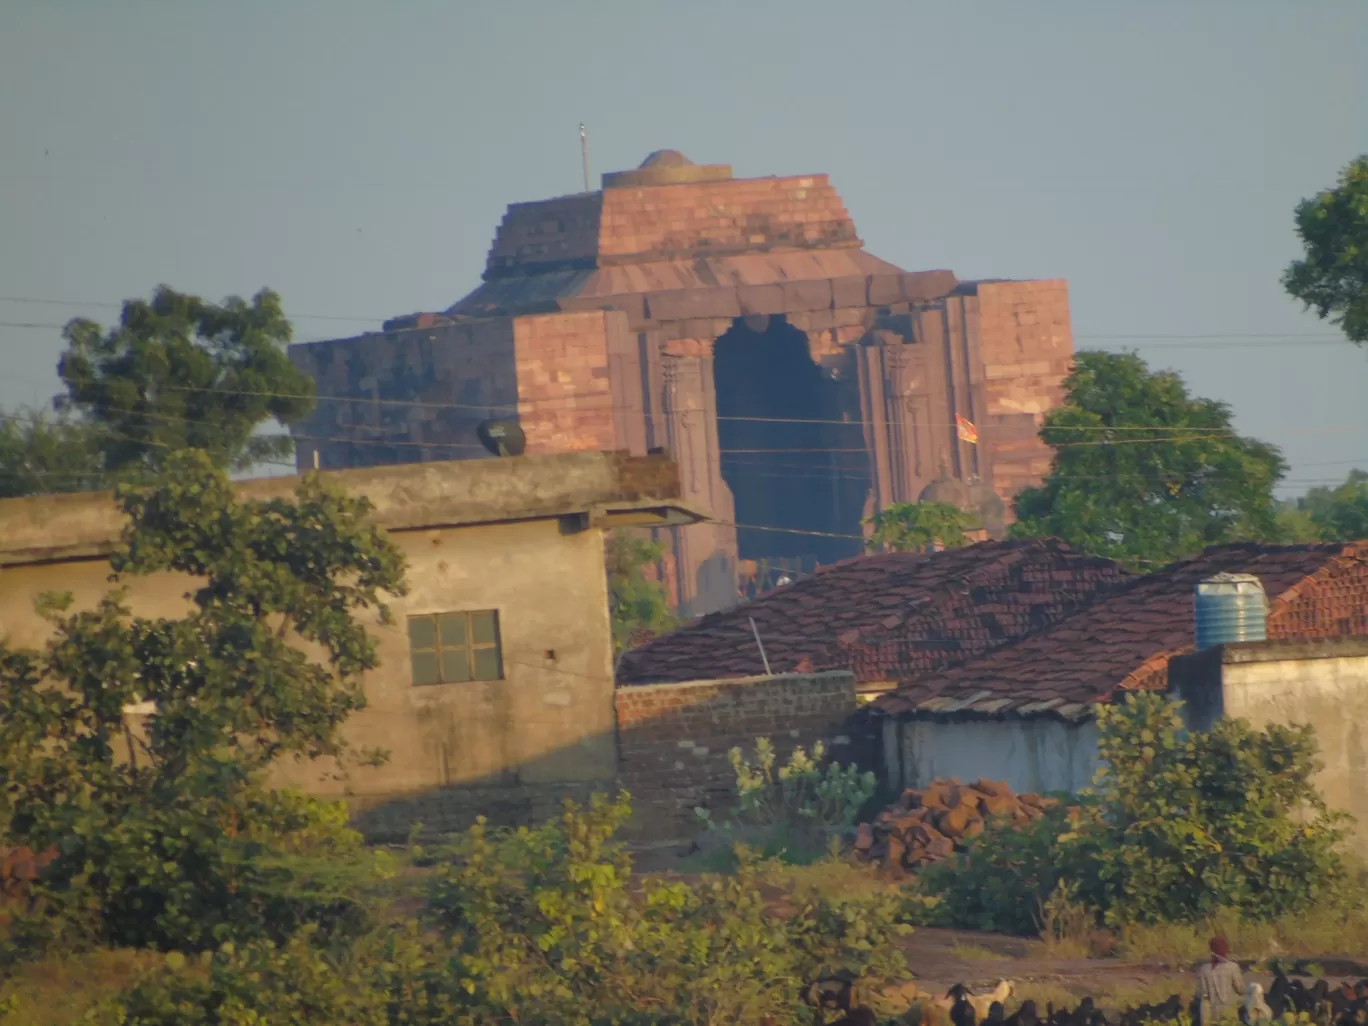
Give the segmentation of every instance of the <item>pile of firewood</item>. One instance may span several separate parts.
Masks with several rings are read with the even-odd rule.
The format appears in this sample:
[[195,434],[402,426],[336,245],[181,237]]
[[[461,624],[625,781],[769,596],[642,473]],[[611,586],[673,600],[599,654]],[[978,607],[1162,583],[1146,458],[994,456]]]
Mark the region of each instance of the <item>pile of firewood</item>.
[[58,853],[55,847],[41,853],[24,846],[14,847],[0,847],[0,902],[26,897],[31,884],[37,881],[42,873],[56,858]]
[[965,847],[968,841],[982,832],[989,819],[1004,818],[1019,826],[1030,823],[1058,804],[1058,800],[1031,793],[1014,795],[1005,784],[981,779],[969,785],[954,779],[934,781],[922,790],[906,789],[899,799],[879,813],[874,822],[858,826],[854,854],[863,861],[877,863],[895,875],[946,858]]

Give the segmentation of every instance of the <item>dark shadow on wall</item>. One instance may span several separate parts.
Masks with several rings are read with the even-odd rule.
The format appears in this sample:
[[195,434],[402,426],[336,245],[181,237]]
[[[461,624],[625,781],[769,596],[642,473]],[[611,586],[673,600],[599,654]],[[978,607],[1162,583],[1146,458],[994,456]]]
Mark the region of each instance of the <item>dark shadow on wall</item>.
[[738,319],[714,346],[714,372],[722,475],[734,494],[740,558],[752,560],[805,557],[827,564],[862,552],[861,521],[871,481],[862,427],[857,381],[831,377],[810,358],[807,336],[778,315],[765,318]]
[[[558,815],[567,799],[583,803],[594,793],[613,795],[624,789],[632,796],[633,816],[621,838],[640,843],[686,841],[697,835],[702,827],[694,808],[727,809],[735,797],[735,776],[727,753],[738,746],[749,752],[758,737],[770,737],[783,761],[795,746],[825,742],[830,758],[873,770],[880,759],[880,740],[856,705],[851,684],[843,691],[808,675],[752,683],[718,682],[704,686],[682,685],[622,689],[636,705],[622,711],[622,723],[615,734],[618,755],[616,779],[578,782],[532,782],[566,767],[568,751],[557,751],[522,767],[513,780],[508,775],[404,794],[353,800],[355,825],[374,843],[403,843],[418,823],[425,838],[466,830],[481,815],[497,826],[534,825]],[[359,774],[353,786],[365,786]]]

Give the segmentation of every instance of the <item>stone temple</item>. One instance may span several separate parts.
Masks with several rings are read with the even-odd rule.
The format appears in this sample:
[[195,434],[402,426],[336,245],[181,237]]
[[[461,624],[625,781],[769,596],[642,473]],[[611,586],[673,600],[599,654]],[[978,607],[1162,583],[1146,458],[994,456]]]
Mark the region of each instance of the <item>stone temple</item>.
[[[844,204],[824,174],[738,179],[727,165],[696,165],[675,151],[659,151],[634,170],[603,175],[601,191],[511,205],[496,232],[481,285],[446,310],[395,318],[374,334],[291,346],[291,359],[316,379],[320,400],[312,419],[295,427],[300,469],[489,457],[476,438],[476,424],[492,416],[519,420],[530,452],[667,449],[680,465],[685,497],[712,511],[714,522],[664,531],[666,581],[684,613],[694,615],[735,604],[739,569],[753,561],[798,567],[832,562],[861,552],[865,518],[894,503],[934,497],[977,508],[990,535],[1004,531],[1012,495],[1046,473],[1052,453],[1036,438],[1041,416],[1057,403],[1073,350],[1065,281],[958,280],[950,270],[907,272],[866,252]],[[960,437],[960,419],[974,426],[977,444]]]

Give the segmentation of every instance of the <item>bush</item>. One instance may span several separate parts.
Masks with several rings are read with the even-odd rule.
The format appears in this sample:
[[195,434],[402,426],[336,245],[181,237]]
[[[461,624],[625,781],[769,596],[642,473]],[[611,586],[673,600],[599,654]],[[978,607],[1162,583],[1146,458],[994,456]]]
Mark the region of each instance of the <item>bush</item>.
[[375,933],[352,947],[322,946],[313,927],[306,927],[282,945],[260,940],[239,947],[229,944],[193,960],[172,952],[162,968],[148,974],[121,995],[88,1012],[85,1021],[93,1026],[247,1026],[251,1024],[291,1026],[441,1026],[454,1021],[459,1007],[456,984],[438,939],[410,926]]
[[737,747],[728,752],[735,775],[737,805],[730,820],[718,823],[706,809],[696,809],[698,816],[731,843],[742,842],[758,850],[762,855],[800,862],[819,857],[830,849],[834,833],[852,828],[860,811],[875,792],[876,779],[873,773],[860,773],[856,767],[832,763],[822,766],[826,747],[818,741],[810,756],[803,747],[795,747],[787,763],[776,769],[777,753],[767,737],[756,741],[754,763]]
[[1073,906],[1082,903],[1111,927],[1143,923],[1191,923],[1225,912],[1253,921],[1268,921],[1324,901],[1344,878],[1345,868],[1337,849],[1343,816],[1327,811],[1311,780],[1316,769],[1314,737],[1309,727],[1272,726],[1259,732],[1240,720],[1222,720],[1211,731],[1184,735],[1179,706],[1160,695],[1143,693],[1098,710],[1102,766],[1095,791],[1072,811],[1059,809],[1021,829],[995,823],[973,842],[966,854],[927,871],[925,886],[944,899],[941,907],[955,925],[1027,934],[1037,928],[1046,903],[1063,883]]
[[585,809],[568,803],[561,820],[533,830],[497,833],[480,824],[463,836],[430,897],[434,920],[447,933],[467,1013],[477,1021],[555,1022],[568,1024],[761,1021],[800,1022],[812,1014],[799,1002],[799,989],[823,970],[848,969],[877,984],[906,971],[895,937],[906,930],[897,924],[898,902],[890,895],[811,897],[785,919],[769,913],[756,885],[757,863],[745,857],[736,876],[712,877],[700,885],[653,882],[634,886],[629,859],[611,837],[631,810],[625,795],[613,803],[598,797]]
[[1059,805],[1041,817],[1019,827],[1004,819],[990,819],[983,833],[969,841],[967,851],[948,860],[931,865],[922,875],[923,888],[941,898],[937,910],[947,926],[1024,935],[1039,931],[1041,906],[1050,898],[1066,869],[1061,863],[1059,837],[1069,829],[1066,809]]
[[1100,802],[1075,832],[1063,836],[1063,858],[1079,884],[1081,899],[1103,911],[1109,923],[1193,921],[1226,909],[1256,920],[1268,920],[1314,904],[1345,875],[1338,849],[1344,816],[1329,812],[1314,785],[1316,745],[1312,728],[1272,725],[1260,732],[1241,720],[1221,720],[1212,730],[1184,736],[1179,705],[1156,694],[1137,694],[1118,705],[1099,707],[1099,751],[1103,764],[1097,790]]
[[[193,450],[172,455],[163,478],[119,487],[115,494],[129,520],[120,547],[109,560],[116,575],[178,574],[190,590],[188,612],[181,619],[136,617],[116,590],[91,610],[69,612],[70,595],[44,598],[54,634],[44,650],[0,649],[0,824],[6,843],[59,852],[35,889],[43,911],[21,923],[12,953],[57,935],[119,945],[198,950],[259,936],[284,937],[302,922],[323,919],[331,930],[358,926],[346,872],[370,870],[340,805],[273,792],[264,781],[276,759],[349,756],[339,728],[364,702],[361,675],[377,665],[375,645],[358,618],[364,610],[387,617],[382,595],[403,591],[401,555],[368,519],[369,506],[306,478],[293,500],[241,501],[207,455]],[[145,701],[154,711],[139,725],[127,711]],[[341,857],[337,870],[318,861]]]

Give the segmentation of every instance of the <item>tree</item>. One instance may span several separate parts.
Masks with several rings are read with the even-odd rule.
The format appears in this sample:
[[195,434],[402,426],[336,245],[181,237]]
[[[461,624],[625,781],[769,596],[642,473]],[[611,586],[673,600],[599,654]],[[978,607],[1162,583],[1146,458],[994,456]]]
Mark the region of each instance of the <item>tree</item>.
[[611,533],[606,542],[606,557],[610,613],[615,656],[646,639],[666,633],[678,626],[678,619],[669,606],[666,590],[660,582],[649,578],[645,571],[661,559],[663,549],[659,544],[632,533],[619,531]]
[[1329,811],[1315,786],[1317,744],[1311,727],[1274,724],[1256,731],[1245,720],[1222,718],[1208,731],[1185,734],[1180,705],[1160,694],[1139,692],[1115,704],[1098,706],[1099,803],[1073,836],[1063,838],[1062,865],[1076,868],[1081,898],[1095,909],[1105,910],[1110,923],[1193,921],[1225,909],[1263,920],[1307,909],[1344,875],[1344,865],[1336,849],[1346,816]]
[[[403,593],[403,558],[379,529],[367,523],[368,506],[307,477],[290,500],[240,501],[210,455],[193,450],[171,454],[156,480],[121,484],[115,496],[128,518],[121,546],[109,560],[117,580],[165,571],[187,575],[189,610],[182,618],[138,616],[116,589],[91,610],[68,612],[70,596],[47,596],[42,602],[55,631],[44,651],[0,648],[0,824],[7,843],[60,852],[42,881],[51,910],[78,917],[84,935],[117,944],[202,948],[233,936],[291,929],[299,895],[279,856],[322,848],[349,850],[345,809],[268,789],[263,778],[276,759],[353,756],[338,733],[347,716],[364,705],[360,675],[377,665],[375,645],[357,616],[369,609],[387,618],[384,593]],[[128,709],[152,703],[145,726],[130,721]]]
[[292,365],[285,350],[292,333],[276,293],[263,289],[249,302],[232,296],[219,306],[161,285],[150,299],[125,302],[119,324],[106,333],[95,322],[77,318],[63,329],[68,344],[58,368],[68,392],[59,402],[79,412],[97,434],[105,470],[119,473],[131,468],[161,465],[173,452],[194,447],[210,454],[216,466],[241,469],[263,459],[284,458],[293,452],[288,435],[257,435],[257,428],[270,417],[289,425],[313,410],[313,380]]
[[0,498],[55,492],[94,490],[103,487],[105,482],[99,446],[94,435],[85,424],[66,416],[51,416],[38,411],[30,411],[22,415],[0,417]]
[[1368,539],[1368,473],[1355,468],[1349,474],[1344,483],[1332,489],[1324,486],[1310,489],[1305,496],[1295,500],[1286,514],[1290,519],[1304,525],[1303,530],[1307,540],[1340,541]]
[[1114,559],[1133,569],[1152,570],[1195,553],[1205,546],[1242,539],[1275,541],[1281,532],[1272,490],[1287,468],[1277,447],[1235,434],[1228,405],[1214,400],[1191,397],[1181,379],[1171,371],[1154,372],[1135,354],[1080,352],[1065,384],[1065,404],[1047,415],[1039,437],[1057,450],[1043,486],[1023,490],[1014,502],[1018,519],[1011,530],[1014,537],[1056,536],[1085,551]]
[[1368,154],[1351,162],[1340,174],[1338,185],[1298,204],[1295,215],[1297,231],[1305,247],[1305,258],[1293,262],[1283,275],[1284,288],[1320,316],[1340,326],[1349,340],[1361,345],[1368,341]]
[[933,551],[938,544],[941,548],[959,548],[969,544],[968,531],[975,530],[979,526],[972,515],[951,504],[936,502],[905,502],[892,505],[864,521],[873,527],[871,536],[865,544],[870,551],[905,552]]

